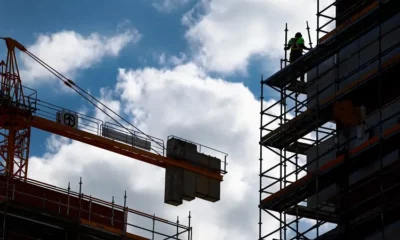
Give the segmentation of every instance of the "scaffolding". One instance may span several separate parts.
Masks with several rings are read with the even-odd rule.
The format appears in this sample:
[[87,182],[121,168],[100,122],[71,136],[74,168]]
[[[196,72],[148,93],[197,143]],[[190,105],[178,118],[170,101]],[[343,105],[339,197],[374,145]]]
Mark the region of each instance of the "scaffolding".
[[[261,78],[260,147],[260,172],[259,239],[361,239],[378,233],[383,240],[387,226],[399,220],[399,206],[400,165],[398,161],[388,162],[383,159],[387,154],[399,149],[400,131],[399,119],[400,111],[396,109],[388,114],[389,107],[400,101],[400,82],[392,78],[399,75],[400,50],[399,29],[400,8],[394,0],[366,0],[352,1],[336,0],[324,8],[320,8],[322,0],[317,0],[317,46],[294,62],[287,66],[287,52],[281,62],[282,69],[267,79]],[[366,107],[366,116],[377,116],[377,121],[366,128],[368,138],[357,146],[353,146],[358,136],[348,137],[346,121],[352,120],[352,112],[345,112],[347,106],[341,107],[345,103]],[[356,172],[377,162],[379,166],[375,171],[350,184],[350,176]],[[274,104],[265,104],[264,94],[271,89],[279,93],[279,98]],[[307,74],[307,82],[296,81],[302,74]],[[330,32],[325,28],[332,23],[336,23],[336,27]],[[336,17],[326,14],[336,6]],[[263,160],[267,151],[275,156]],[[323,192],[330,187],[330,196]],[[267,223],[268,229],[263,226],[263,221]]]
[[30,179],[24,181],[14,178],[7,177],[3,175],[0,179],[0,239],[7,239],[130,239],[134,240],[165,239],[192,239],[191,217],[189,212],[188,225],[186,226],[181,224],[178,217],[176,222],[170,221],[129,208],[126,203],[127,197],[125,193],[123,206],[116,204],[113,196],[111,203],[94,197],[86,195],[82,192],[82,178],[79,182],[79,192],[72,191],[69,183],[67,190]]

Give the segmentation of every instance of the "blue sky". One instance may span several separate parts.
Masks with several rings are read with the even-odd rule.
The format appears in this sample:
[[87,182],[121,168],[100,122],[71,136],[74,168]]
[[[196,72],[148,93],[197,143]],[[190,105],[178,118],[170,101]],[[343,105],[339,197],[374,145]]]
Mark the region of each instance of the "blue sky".
[[[180,209],[163,205],[163,174],[162,170],[75,142],[68,142],[37,130],[32,132],[30,177],[62,186],[82,176],[87,190],[91,194],[109,199],[111,195],[118,196],[124,190],[128,190],[128,195],[144,201],[132,201],[131,206],[146,212],[152,212],[173,219],[176,214],[186,215],[189,209],[196,217],[197,239],[253,239],[258,236],[257,225],[258,158],[260,75],[267,76],[276,71],[283,53],[284,25],[288,21],[290,34],[305,30],[305,21],[309,20],[311,28],[315,28],[315,0],[304,0],[294,3],[289,0],[229,0],[130,0],[106,1],[84,0],[56,1],[44,0],[38,1],[17,0],[4,2],[1,9],[13,9],[2,12],[0,30],[2,36],[12,37],[27,47],[31,52],[90,92],[146,132],[165,140],[168,135],[173,134],[223,150],[229,154],[230,168],[222,187],[223,200],[215,204],[199,200],[184,204]],[[18,55],[21,63],[21,77],[24,84],[37,90],[39,99],[76,111],[86,106],[91,114],[103,120],[104,116],[98,113],[78,95],[65,91],[60,83],[22,55]],[[277,160],[276,155],[269,153],[271,164]],[[268,102],[276,93],[270,91],[266,95]],[[108,88],[107,94],[100,94],[102,88]],[[111,188],[106,190],[100,187],[102,183]],[[236,219],[239,215],[247,220]],[[5,46],[0,51],[4,56]],[[273,229],[275,223],[266,228]]]
[[[117,58],[105,59],[100,63],[78,74],[74,80],[79,81],[81,87],[91,90],[93,94],[98,94],[101,87],[114,85],[117,68],[123,67],[136,68],[147,66],[159,66],[159,60],[154,56],[163,53],[170,55],[177,55],[190,51],[188,44],[184,36],[187,27],[181,24],[182,15],[195,5],[197,1],[190,1],[174,8],[172,13],[159,12],[154,6],[152,2],[143,0],[137,1],[128,0],[114,1],[107,1],[101,4],[94,4],[94,0],[80,1],[76,0],[68,1],[53,1],[49,0],[35,1],[18,0],[11,2],[4,2],[4,9],[18,9],[18,11],[5,11],[0,17],[1,22],[0,31],[2,35],[12,37],[26,46],[34,44],[38,34],[50,34],[65,30],[74,31],[84,36],[89,35],[94,32],[104,35],[115,35],[117,26],[128,27],[132,24],[143,36],[142,42],[135,46],[127,46],[122,50]],[[262,73],[261,64],[258,58],[251,61],[247,75],[224,74],[224,79],[233,82],[243,82],[258,98],[260,94],[259,82],[261,73],[268,76],[270,71]],[[33,86],[38,92],[39,98],[44,101],[52,102],[62,107],[69,108],[76,111],[73,106],[83,103],[79,96],[67,95],[58,99],[58,91],[51,90],[53,86],[49,83]],[[32,137],[34,142],[43,142],[45,135],[40,131],[35,130]],[[32,147],[31,154],[43,154],[45,150],[43,143]],[[217,73],[210,73],[210,76],[221,76]],[[53,66],[52,62],[45,62],[51,66]],[[24,85],[25,76],[21,76]],[[261,61],[269,61],[265,59]]]

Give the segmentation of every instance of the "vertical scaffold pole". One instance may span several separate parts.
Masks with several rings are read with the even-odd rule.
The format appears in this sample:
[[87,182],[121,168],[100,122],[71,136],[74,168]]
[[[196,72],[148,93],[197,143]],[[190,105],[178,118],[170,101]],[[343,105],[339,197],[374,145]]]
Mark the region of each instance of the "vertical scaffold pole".
[[111,226],[114,226],[114,207],[115,201],[114,200],[114,196],[112,196],[112,209],[111,222]]
[[67,215],[69,215],[70,201],[70,189],[71,191],[70,185],[70,181],[68,184],[68,188],[67,203]]
[[179,236],[179,216],[177,216],[177,220],[176,225],[177,223],[176,234],[176,239],[180,239],[178,238]]
[[[285,149],[282,153],[282,150],[280,150],[280,158],[281,164],[280,168],[281,168],[280,174],[282,175],[280,176],[281,182],[280,187],[282,190],[282,177],[283,179],[283,187],[286,187],[286,151]],[[281,106],[281,125],[285,123],[286,121],[286,90],[282,88],[281,93],[281,98],[283,102]],[[283,224],[284,229],[283,234],[284,237],[282,238],[282,230],[280,230],[281,234],[281,239],[287,239],[286,238],[286,214],[283,215],[284,226]],[[288,40],[288,25],[286,22],[285,27],[285,46],[287,46]],[[288,62],[287,57],[287,51],[285,47],[285,54],[284,65],[286,68]],[[280,212],[280,221],[282,225],[282,215]],[[283,175],[282,172],[282,166],[283,168]],[[283,157],[283,162],[282,160]]]
[[[263,160],[262,156],[262,147],[261,142],[263,130],[263,106],[264,96],[263,81],[263,77],[261,74],[261,79],[260,83],[261,87],[260,104],[260,144],[259,142],[260,150],[260,155],[259,159],[260,165],[260,169],[259,181],[260,179],[259,188],[260,186],[259,195],[259,200],[261,205],[262,197],[262,189],[263,171],[262,164]],[[260,206],[259,208],[259,240],[263,239],[262,238],[262,210]]]
[[80,177],[79,188],[79,217],[81,217],[81,210],[82,206],[81,208],[82,193],[82,177]]
[[310,28],[307,20],[306,22],[307,26],[306,30],[307,29],[309,41],[310,48],[313,48],[312,45],[311,37],[310,32]]
[[[316,159],[317,157],[316,165],[316,169],[319,169],[319,134],[318,128],[319,112],[317,109],[316,115]],[[320,12],[320,0],[317,0],[317,38],[316,43],[318,46],[319,39],[319,35],[320,27],[319,22],[321,13]],[[316,201],[318,207],[319,201],[319,176],[317,173],[316,180]],[[317,211],[316,216],[316,222],[317,226],[316,231],[316,236],[318,239],[319,235],[319,211]],[[317,93],[316,106],[318,110],[319,108],[319,94],[318,96],[319,91],[318,87],[318,83],[317,82],[317,87],[316,91]],[[319,77],[319,65],[317,65],[316,70],[316,80],[318,81]],[[319,58],[319,52],[317,49],[317,58]]]
[[320,16],[320,0],[317,0],[317,28],[316,32],[317,30],[316,39],[317,37],[316,41],[316,45],[318,45],[319,41],[319,36],[320,26],[319,22],[320,18],[319,20]]
[[152,221],[153,219],[152,223],[153,221],[152,230],[152,240],[154,240],[155,232],[155,214],[153,214],[153,216]]
[[288,26],[286,22],[285,29],[285,45],[284,43],[285,49],[285,56],[284,63],[285,61],[284,65],[286,68],[288,60],[287,57],[287,52],[286,48],[288,45],[287,46],[288,40]]
[[127,214],[128,214],[126,205],[127,195],[125,190],[124,197],[124,208],[123,206],[124,212],[124,216],[123,225],[124,223],[123,229],[123,233],[124,239],[126,239],[127,225]]
[[188,240],[191,240],[191,213],[189,210],[188,223],[188,227],[189,231],[188,234]]

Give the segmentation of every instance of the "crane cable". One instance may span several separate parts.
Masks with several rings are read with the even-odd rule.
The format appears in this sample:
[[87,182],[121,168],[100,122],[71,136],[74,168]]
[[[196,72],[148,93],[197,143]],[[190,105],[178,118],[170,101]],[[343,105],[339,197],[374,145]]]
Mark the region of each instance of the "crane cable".
[[[124,121],[139,132],[147,137],[157,144],[164,150],[166,150],[167,149],[163,145],[156,141],[150,136],[146,134],[138,128],[133,125],[128,121],[124,118],[108,107],[89,93],[80,87],[70,79],[67,78],[56,70],[37,57],[32,53],[27,50],[23,51],[50,72],[57,78],[63,82],[64,84],[72,89],[84,98],[94,106],[113,120],[119,125],[133,135],[136,135],[130,131],[132,130],[130,130],[124,126],[118,121],[116,120],[105,111],[102,109],[96,104],[81,93],[76,89],[74,87],[78,88],[81,91],[87,95],[95,101],[100,104],[114,114]],[[157,154],[162,155],[159,153],[153,149]]]

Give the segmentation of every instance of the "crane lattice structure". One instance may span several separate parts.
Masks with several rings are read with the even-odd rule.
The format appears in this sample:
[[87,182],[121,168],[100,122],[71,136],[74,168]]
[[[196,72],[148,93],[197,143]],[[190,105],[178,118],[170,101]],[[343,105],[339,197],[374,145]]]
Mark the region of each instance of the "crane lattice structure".
[[[183,200],[190,201],[198,197],[213,202],[220,201],[220,184],[226,171],[226,160],[227,154],[211,148],[173,136],[169,136],[166,148],[163,140],[147,135],[141,131],[80,87],[73,81],[67,78],[31,53],[24,46],[14,39],[6,37],[4,39],[7,47],[7,54],[6,61],[1,61],[0,112],[0,174],[6,185],[4,192],[4,199],[8,199],[9,183],[18,184],[14,181],[31,182],[28,178],[29,154],[31,134],[31,129],[35,128],[100,148],[166,169],[165,190],[165,202],[176,206],[182,204]],[[80,95],[115,122],[109,123],[69,110],[38,100],[36,91],[22,85],[16,54],[16,50],[23,52],[48,70],[68,87]],[[112,113],[125,122],[123,125],[107,112]],[[219,154],[219,158],[207,154]]]

